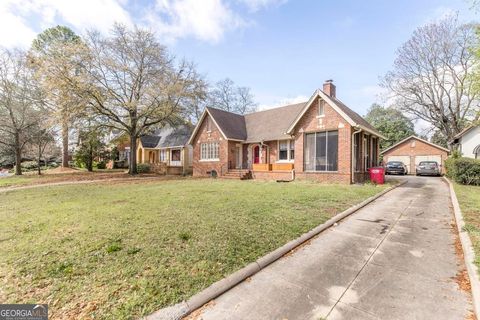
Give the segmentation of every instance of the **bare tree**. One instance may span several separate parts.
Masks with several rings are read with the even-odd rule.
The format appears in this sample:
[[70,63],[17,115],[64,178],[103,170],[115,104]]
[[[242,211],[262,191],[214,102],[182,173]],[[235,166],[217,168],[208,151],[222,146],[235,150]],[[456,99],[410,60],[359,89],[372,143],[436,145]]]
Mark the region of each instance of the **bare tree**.
[[76,72],[75,63],[77,51],[71,49],[81,45],[81,38],[67,27],[61,26],[57,26],[45,30],[34,40],[30,51],[30,55],[32,66],[36,69],[36,74],[45,92],[49,94],[47,99],[49,110],[52,116],[50,119],[61,126],[62,150],[62,167],[68,167],[69,151],[69,132],[71,125],[75,120],[82,105],[82,103],[78,98],[65,83],[61,81],[64,77]]
[[254,101],[253,95],[248,87],[238,87],[231,79],[227,78],[216,83],[215,87],[210,91],[209,104],[212,106],[223,110],[240,114],[244,114],[255,111],[257,109],[257,105]]
[[41,161],[43,160],[46,167],[48,160],[45,156],[46,148],[55,144],[55,138],[52,130],[44,128],[41,126],[37,125],[32,128],[31,132],[32,134],[29,140],[28,146],[30,149],[31,153],[37,161],[37,171],[38,175],[41,175]]
[[68,79],[71,88],[85,99],[90,111],[97,115],[103,122],[106,127],[123,131],[129,135],[132,153],[129,174],[137,174],[136,156],[137,139],[151,127],[161,125],[173,117],[183,114],[190,101],[200,95],[203,81],[196,71],[193,65],[184,61],[177,64],[174,58],[168,54],[167,49],[159,43],[153,32],[139,28],[129,29],[122,25],[116,24],[113,28],[110,36],[106,37],[97,32],[89,32],[86,38],[86,46],[87,50],[79,63],[77,77]]
[[438,130],[449,140],[464,128],[467,122],[477,120],[480,116],[478,95],[470,78],[473,72],[475,60],[471,47],[476,43],[475,26],[471,24],[460,24],[456,16],[449,16],[439,21],[420,27],[414,31],[412,38],[397,50],[397,57],[394,63],[394,70],[387,73],[382,82],[382,86],[388,89],[393,96],[396,107],[418,119],[422,119]]
[[22,175],[21,165],[23,149],[32,137],[32,129],[40,120],[39,116],[41,96],[28,65],[25,53],[19,50],[13,51],[3,50],[0,55],[0,143],[14,151],[15,157],[15,175]]

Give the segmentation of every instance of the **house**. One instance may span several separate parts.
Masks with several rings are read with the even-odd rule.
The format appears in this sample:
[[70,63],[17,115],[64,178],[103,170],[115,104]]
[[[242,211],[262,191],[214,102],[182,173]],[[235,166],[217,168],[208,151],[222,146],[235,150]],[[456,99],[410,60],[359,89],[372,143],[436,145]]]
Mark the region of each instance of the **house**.
[[323,90],[317,89],[307,102],[295,104],[273,109],[242,115],[207,107],[191,136],[189,142],[193,147],[193,176],[206,176],[210,175],[250,177],[262,179],[291,180],[295,178],[330,182],[351,183],[365,181],[369,167],[377,166],[379,155],[379,139],[383,137],[367,121],[336,98],[336,88],[330,79],[323,86]]
[[147,163],[151,165],[153,171],[169,174],[188,174],[192,172],[192,147],[187,143],[192,133],[193,127],[189,124],[179,124],[175,125],[168,125],[150,135],[143,135],[139,140],[137,150],[137,163]]
[[421,161],[436,161],[441,167],[442,173],[445,173],[445,162],[450,150],[412,135],[404,139],[381,152],[384,162],[395,161],[402,161],[407,167],[409,174],[415,174],[416,168]]
[[451,145],[462,154],[463,157],[467,157],[476,159],[480,159],[480,125],[471,125],[462,131],[454,137],[453,141],[451,141]]

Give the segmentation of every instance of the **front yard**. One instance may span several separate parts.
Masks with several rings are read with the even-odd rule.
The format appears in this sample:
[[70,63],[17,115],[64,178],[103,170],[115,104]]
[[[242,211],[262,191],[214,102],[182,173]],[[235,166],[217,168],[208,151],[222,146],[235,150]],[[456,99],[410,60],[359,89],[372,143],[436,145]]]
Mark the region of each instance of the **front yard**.
[[57,186],[0,193],[0,301],[6,303],[49,303],[51,319],[68,318],[98,318],[121,319],[146,315],[162,307],[179,302],[252,261],[298,236],[352,205],[383,190],[387,186],[361,186],[323,185],[304,182],[284,183],[249,181],[179,179],[167,181],[126,182],[105,184]]
[[475,261],[476,266],[480,269],[480,186],[469,186],[457,184],[454,184],[455,193],[456,193],[461,209],[465,223],[465,228],[469,233],[474,249],[476,258]]

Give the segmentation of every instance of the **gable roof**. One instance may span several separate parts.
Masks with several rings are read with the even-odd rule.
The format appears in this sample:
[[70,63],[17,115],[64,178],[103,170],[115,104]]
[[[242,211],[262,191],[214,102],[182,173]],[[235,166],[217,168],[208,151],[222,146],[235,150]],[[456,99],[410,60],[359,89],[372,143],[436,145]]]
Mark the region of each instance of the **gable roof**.
[[473,129],[479,126],[477,125],[471,125],[467,127],[459,133],[453,137],[453,141],[454,140],[458,139],[462,137]]
[[246,142],[255,142],[284,139],[286,138],[285,134],[292,121],[302,109],[307,102],[303,102],[272,109],[252,113],[244,115],[246,124],[247,136]]
[[381,134],[362,117],[339,100],[326,94],[326,93],[319,89],[317,89],[306,104],[301,112],[292,123],[288,129],[286,133],[291,133],[300,120],[313,103],[317,97],[319,97],[324,100],[352,126],[362,129],[368,132],[381,138],[385,139],[385,137]]
[[152,135],[145,135],[140,137],[141,143],[144,148],[156,148],[157,145],[160,139],[160,136]]
[[191,145],[193,140],[206,116],[209,115],[226,140],[235,140],[249,143],[256,142],[286,139],[309,108],[317,97],[321,97],[325,101],[351,125],[379,137],[386,138],[357,113],[349,108],[339,100],[329,96],[319,89],[314,92],[309,101],[243,115],[238,114],[210,107],[206,107],[188,142]]
[[144,148],[159,148],[178,147],[186,145],[193,130],[191,124],[182,124],[178,125],[165,125],[162,129],[156,130],[153,134],[141,136],[140,139]]
[[419,141],[423,142],[434,147],[445,151],[450,152],[450,150],[441,146],[438,145],[425,140],[418,137],[414,135],[412,135],[400,141],[386,149],[381,152],[381,154],[382,154],[398,146],[411,139],[415,139]]
[[225,137],[226,139],[235,140],[245,140],[247,136],[247,133],[245,125],[245,121],[244,116],[234,113],[210,107],[207,107],[206,109],[215,122]]

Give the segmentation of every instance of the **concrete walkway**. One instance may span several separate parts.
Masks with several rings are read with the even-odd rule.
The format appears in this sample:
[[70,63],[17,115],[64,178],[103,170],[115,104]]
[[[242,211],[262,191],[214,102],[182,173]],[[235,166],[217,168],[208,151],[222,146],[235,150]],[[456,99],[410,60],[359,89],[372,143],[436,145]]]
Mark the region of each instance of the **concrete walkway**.
[[314,320],[325,319],[458,319],[462,320],[469,316],[472,309],[470,293],[460,289],[456,277],[464,268],[463,261],[456,255],[455,248],[456,235],[451,226],[453,219],[448,187],[442,179],[431,177],[408,177],[409,182],[378,199],[343,221],[337,226],[321,234],[306,245],[262,270],[250,279],[241,283],[191,315],[188,319],[310,319]]

